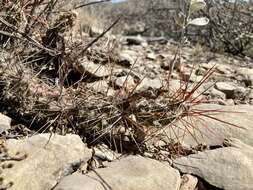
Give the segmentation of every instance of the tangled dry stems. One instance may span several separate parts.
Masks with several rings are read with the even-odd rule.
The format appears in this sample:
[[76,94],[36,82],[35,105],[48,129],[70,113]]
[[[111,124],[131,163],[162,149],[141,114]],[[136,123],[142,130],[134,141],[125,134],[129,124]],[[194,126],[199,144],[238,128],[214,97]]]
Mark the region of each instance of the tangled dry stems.
[[[194,106],[204,101],[197,96],[193,96],[197,90],[208,78],[214,70],[209,70],[200,82],[193,87],[189,88],[189,81],[182,82],[181,88],[171,93],[169,83],[157,92],[151,89],[141,92],[136,91],[137,86],[141,83],[142,79],[138,80],[136,86],[129,89],[125,84],[112,95],[99,93],[87,86],[87,80],[94,80],[90,73],[78,71],[77,67],[82,59],[101,64],[114,65],[118,59],[115,47],[117,41],[113,40],[114,46],[103,48],[106,40],[103,35],[107,31],[95,38],[87,38],[81,41],[76,38],[71,38],[71,30],[74,26],[75,14],[70,11],[63,11],[59,14],[52,14],[59,11],[53,1],[46,2],[42,1],[19,1],[15,1],[0,5],[3,9],[7,16],[1,18],[0,22],[3,30],[0,34],[2,45],[7,51],[2,53],[4,58],[0,63],[1,109],[18,122],[27,126],[36,133],[51,132],[56,132],[61,134],[72,133],[78,134],[82,137],[91,145],[102,141],[121,152],[125,150],[140,151],[147,149],[146,142],[153,140],[159,135],[164,128],[170,128],[173,138],[167,134],[162,135],[170,141],[168,148],[175,154],[183,154],[184,150],[180,144],[181,136],[177,136],[177,130],[183,130],[191,134],[189,128],[195,128],[194,124],[184,119],[185,116],[190,117],[202,116],[209,117],[207,111],[203,112],[193,109]],[[180,129],[174,124],[178,121],[183,122],[184,129]],[[12,21],[8,15],[13,15],[20,18]],[[12,34],[21,36],[15,39]],[[110,80],[111,76],[106,79]],[[111,27],[117,23],[116,21]]]

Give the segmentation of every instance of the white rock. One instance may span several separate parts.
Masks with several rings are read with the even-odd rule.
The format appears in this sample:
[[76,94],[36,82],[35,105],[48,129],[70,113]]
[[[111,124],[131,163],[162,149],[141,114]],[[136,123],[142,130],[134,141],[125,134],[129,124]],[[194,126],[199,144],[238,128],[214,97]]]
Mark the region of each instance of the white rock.
[[180,190],[195,190],[198,182],[198,178],[194,176],[187,174],[185,174],[182,176]]
[[215,99],[216,98],[224,100],[226,99],[226,94],[214,88],[211,88],[211,89],[207,91],[210,93],[211,97]]
[[127,75],[127,76],[118,77],[115,81],[116,86],[120,87],[124,87],[128,89],[134,88],[136,85],[134,79],[131,75]]
[[233,97],[234,93],[234,91],[239,87],[233,83],[229,82],[217,82],[215,85],[215,87],[216,89],[221,91],[221,92],[225,93],[227,98]]
[[203,152],[185,157],[178,158],[174,162],[174,167],[178,168],[181,172],[186,173],[190,173],[199,176],[210,184],[221,189],[228,190],[252,190],[253,180],[253,147],[244,144],[240,142],[234,142],[233,147],[222,148]]
[[108,161],[112,162],[111,161],[118,159],[121,155],[122,154],[119,154],[113,151],[106,146],[104,145],[99,145],[94,148],[95,154],[96,157],[102,160]]
[[124,50],[120,52],[119,55],[119,64],[126,66],[130,66],[133,65],[136,60],[138,55],[137,55],[135,51],[129,50]]
[[234,100],[232,99],[228,99],[224,102],[226,102],[226,105],[231,106],[235,105]]
[[158,161],[147,158],[144,158],[140,156],[129,156],[116,161],[112,162],[107,165],[106,168],[100,168],[90,172],[86,175],[82,175],[78,173],[65,177],[56,187],[55,190],[103,190],[107,189],[122,190],[132,190],[136,189],[141,190],[165,190],[163,189],[172,190],[179,190],[181,181],[179,172],[171,167],[166,163],[162,163]]
[[243,81],[246,85],[247,86],[253,86],[253,69],[245,68],[239,68],[236,70],[236,74],[240,76],[240,78],[241,76]]
[[156,60],[157,57],[155,53],[148,53],[146,57],[148,59],[152,60]]
[[0,134],[7,130],[9,130],[11,127],[11,118],[8,118],[10,117],[3,115],[1,112],[0,114]]
[[157,78],[155,79],[144,78],[138,86],[136,87],[136,91],[139,92],[146,91],[151,89],[152,90],[156,90],[161,89],[163,85],[161,80]]
[[90,88],[96,92],[109,95],[113,95],[115,93],[113,89],[109,86],[107,81],[103,80],[102,81],[98,81],[91,83],[87,83],[87,87]]
[[249,95],[247,95],[249,99],[253,99],[253,89],[251,89],[248,94]]
[[[173,94],[175,93],[179,93],[179,91],[185,89],[187,86],[187,92],[189,92],[193,90],[197,83],[191,83],[190,81],[187,85],[187,82],[181,81],[176,79],[174,80],[170,80],[169,85],[170,93]],[[204,92],[204,89],[201,85],[199,88],[194,91],[191,97],[192,98],[197,98],[195,97],[201,98],[202,96],[202,92]]]
[[99,64],[95,64],[95,63],[86,59],[82,59],[84,60],[80,60],[78,66],[77,63],[74,67],[80,74],[87,73],[95,77],[99,77],[100,78],[109,76],[112,72],[111,68],[108,66],[103,65]]
[[6,140],[6,147],[10,156],[15,156],[18,152],[22,155],[26,154],[27,158],[21,161],[7,161],[3,163],[8,164],[13,164],[13,167],[8,169],[3,170],[1,176],[4,180],[4,184],[5,183],[13,182],[11,189],[16,190],[43,190],[52,189],[57,183],[60,179],[69,174],[73,172],[73,167],[82,161],[87,162],[91,157],[91,151],[84,145],[79,136],[75,135],[65,135],[67,136],[52,135],[50,139],[50,134],[41,134],[22,140]]
[[171,126],[164,130],[169,137],[176,140],[180,140],[182,144],[188,147],[195,146],[199,144],[214,145],[222,145],[224,139],[234,137],[240,140],[245,143],[253,146],[253,129],[252,125],[253,111],[253,106],[247,105],[224,106],[213,104],[200,104],[190,108],[196,111],[198,111],[207,115],[207,117],[198,115],[185,117],[186,122],[181,122],[179,121],[174,123],[174,127]]
[[217,65],[216,69],[220,74],[224,74],[228,75],[231,74],[232,70],[230,66],[221,64]]

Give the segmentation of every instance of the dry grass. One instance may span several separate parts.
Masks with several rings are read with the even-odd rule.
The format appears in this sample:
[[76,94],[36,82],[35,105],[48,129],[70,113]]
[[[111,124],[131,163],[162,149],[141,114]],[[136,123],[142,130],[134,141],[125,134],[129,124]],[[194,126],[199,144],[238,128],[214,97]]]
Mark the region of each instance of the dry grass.
[[[183,82],[180,88],[171,92],[169,83],[157,91],[149,90],[141,92],[135,91],[143,79],[138,80],[136,86],[130,88],[125,84],[120,88],[113,95],[98,93],[87,86],[87,80],[95,80],[88,74],[77,71],[76,66],[84,59],[104,65],[111,65],[112,74],[117,57],[114,46],[103,48],[107,39],[103,37],[106,32],[118,22],[116,21],[101,34],[94,38],[87,37],[82,40],[73,37],[70,32],[75,24],[76,15],[72,11],[60,10],[57,6],[57,1],[19,1],[19,5],[13,2],[0,5],[7,14],[0,17],[0,25],[4,28],[0,31],[2,46],[5,51],[5,56],[0,65],[1,97],[1,111],[5,112],[19,123],[26,125],[32,132],[31,134],[47,132],[56,132],[61,134],[72,133],[79,134],[90,146],[102,141],[120,152],[126,151],[142,152],[147,150],[147,142],[161,134],[164,128],[170,127],[177,139],[169,138],[168,149],[176,154],[183,154],[184,150],[180,144],[180,138],[172,126],[179,121],[184,123],[185,130],[190,133],[189,128],[195,128],[194,123],[190,123],[186,120],[186,116],[203,116],[215,119],[206,112],[195,110],[191,107],[206,100],[200,98],[201,94],[195,96],[196,92],[202,84],[206,82],[214,70],[209,70],[201,80],[193,86],[189,86],[189,81]],[[20,17],[13,22],[8,15],[15,15]],[[109,82],[113,74],[106,78]]]

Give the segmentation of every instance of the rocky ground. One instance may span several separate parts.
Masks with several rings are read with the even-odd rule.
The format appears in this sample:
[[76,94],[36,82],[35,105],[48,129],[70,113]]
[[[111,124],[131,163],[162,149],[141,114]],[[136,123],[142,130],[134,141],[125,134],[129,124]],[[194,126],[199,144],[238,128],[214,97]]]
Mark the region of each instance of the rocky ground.
[[[82,73],[88,73],[90,78],[84,81],[88,89],[99,95],[95,104],[103,103],[105,95],[107,102],[112,98],[114,104],[118,98],[124,96],[126,100],[135,97],[139,100],[126,102],[135,106],[121,106],[126,112],[133,109],[137,110],[128,115],[132,122],[140,122],[137,128],[144,126],[142,130],[135,129],[134,133],[137,146],[145,141],[146,148],[141,151],[121,151],[111,147],[106,143],[102,141],[94,145],[86,142],[84,137],[72,130],[65,135],[57,133],[42,133],[37,130],[31,132],[26,128],[19,129],[23,133],[18,133],[18,126],[17,121],[21,121],[8,111],[3,112],[0,116],[0,158],[1,162],[0,181],[0,189],[33,190],[101,190],[154,190],[216,190],[220,189],[229,190],[253,190],[253,129],[252,125],[253,111],[253,61],[248,58],[232,57],[228,55],[212,53],[202,46],[184,47],[182,53],[182,63],[179,71],[174,71],[168,83],[169,67],[176,51],[176,47],[173,41],[166,41],[162,39],[145,39],[138,37],[123,37],[118,48],[116,59],[113,63],[98,61],[102,55],[92,54],[93,58],[85,59],[75,68]],[[111,125],[116,131],[113,135],[121,133],[122,146],[131,141],[131,127]],[[191,93],[191,98],[185,100],[180,108],[169,107],[167,95],[163,90],[165,86],[169,88],[169,98],[174,97],[173,102],[182,100],[182,89],[184,89],[184,97]],[[154,109],[174,111],[177,113],[164,117],[155,115]],[[149,119],[144,119],[138,113],[142,112],[147,109]],[[187,114],[180,114],[180,120],[176,117],[178,113],[184,112],[187,107]],[[35,83],[30,90],[38,94]],[[167,121],[167,117],[172,115],[174,119]],[[90,113],[97,112],[93,110],[85,110]],[[46,89],[46,96],[50,91]],[[147,126],[153,130],[147,130]],[[112,115],[119,113],[115,111]]]

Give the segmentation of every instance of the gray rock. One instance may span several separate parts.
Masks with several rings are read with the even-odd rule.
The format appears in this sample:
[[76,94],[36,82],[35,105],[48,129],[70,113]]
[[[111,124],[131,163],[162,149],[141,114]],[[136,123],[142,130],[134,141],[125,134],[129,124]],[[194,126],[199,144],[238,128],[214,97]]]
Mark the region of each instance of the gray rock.
[[[174,93],[179,93],[179,92],[187,87],[186,91],[189,92],[193,90],[193,89],[196,85],[196,83],[191,83],[190,81],[187,85],[187,82],[184,82],[180,80],[176,79],[171,79],[169,83],[169,87],[171,95],[176,94]],[[194,91],[191,97],[193,98],[197,98],[198,96],[198,99],[202,97],[202,91],[203,93],[205,89],[200,86],[198,89],[194,90]]]
[[181,87],[182,89],[182,82],[180,80],[174,79],[176,80],[170,80],[169,83],[169,88],[172,93],[173,93],[177,92]]
[[145,32],[146,28],[146,24],[143,22],[139,21],[133,24],[129,25],[126,26],[125,31],[126,35],[132,35],[136,36],[134,35],[139,35]]
[[220,99],[225,100],[226,98],[226,94],[214,88],[210,88],[212,89],[208,90],[208,93],[210,93],[210,96],[215,99],[217,98]]
[[141,82],[136,88],[137,93],[138,92],[141,92],[149,90],[156,90],[161,89],[163,85],[161,80],[157,78],[155,79],[144,78]]
[[111,74],[111,70],[110,67],[103,65],[99,64],[95,64],[95,63],[86,59],[82,59],[84,60],[79,61],[79,63],[75,65],[74,66],[75,70],[81,74],[86,73],[87,73],[95,77],[96,77],[100,78],[109,76]]
[[118,63],[121,65],[125,66],[129,66],[133,65],[137,58],[137,56],[136,52],[129,50],[124,50],[119,53],[119,57],[117,58],[119,58]]
[[230,66],[228,65],[221,64],[217,65],[216,69],[218,73],[222,74],[226,74],[227,75],[231,74],[231,72],[233,72]]
[[238,68],[236,71],[237,76],[240,76],[241,77],[243,82],[244,82],[246,86],[253,86],[253,69],[245,68]]
[[[230,138],[235,137],[239,139],[243,142],[253,146],[253,129],[252,125],[253,111],[253,106],[247,105],[224,106],[215,104],[201,104],[190,108],[195,112],[195,116],[188,116],[184,118],[185,122],[178,121],[174,123],[174,127],[171,126],[164,130],[171,138],[176,140],[180,140],[182,144],[188,147],[195,146],[199,144],[214,145],[221,145],[226,138]],[[201,116],[197,114],[198,112],[203,113],[208,116]]]
[[215,64],[216,66],[217,65],[217,61],[211,61],[207,63],[202,63],[201,66],[203,68],[207,70],[208,70],[212,68],[215,66],[215,68],[216,68]]
[[91,151],[84,145],[79,136],[75,135],[68,135],[64,136],[56,135],[52,135],[50,139],[50,134],[41,134],[22,140],[15,140],[11,139],[6,141],[6,147],[10,156],[16,156],[18,153],[27,155],[26,159],[19,161],[7,161],[3,164],[12,164],[14,167],[7,169],[3,170],[1,176],[4,180],[4,183],[14,182],[11,189],[16,190],[43,190],[52,189],[57,183],[61,178],[74,172],[73,167],[79,164],[83,161],[86,162],[91,156]]
[[109,95],[109,96],[114,94],[115,92],[108,84],[108,82],[104,80],[100,81],[97,81],[92,83],[88,83],[87,86],[89,88],[90,88],[96,92]]
[[232,140],[233,147],[222,148],[203,152],[185,157],[179,158],[174,161],[174,167],[178,168],[181,172],[186,173],[190,173],[199,176],[212,185],[225,190],[252,190],[253,184],[253,147],[247,145],[238,140]]
[[226,105],[231,106],[235,105],[235,103],[233,99],[228,99],[225,101]]
[[155,53],[148,53],[146,56],[146,58],[152,60],[156,60],[157,56]]
[[197,75],[193,74],[193,76],[192,74],[189,80],[190,82],[199,83],[202,79],[203,81],[203,76],[199,75]]
[[[182,70],[180,74],[182,78],[182,80],[183,80],[187,82],[188,82],[188,81],[197,83],[201,81],[203,78],[203,76],[198,73],[197,70],[196,70],[192,68],[187,68],[187,67],[183,69],[183,72]],[[197,73],[199,74],[196,74]]]
[[171,167],[167,163],[163,163],[148,158],[144,158],[139,156],[129,156],[114,162],[109,163],[106,168],[101,168],[84,175],[77,173],[66,177],[56,186],[55,190],[103,190],[107,189],[120,190],[154,190],[165,190],[163,189],[172,190],[179,190],[181,178],[179,172]]
[[253,99],[253,89],[252,89],[248,92],[247,96],[249,99]]
[[134,88],[136,85],[134,79],[131,75],[126,76],[118,77],[115,81],[116,86],[120,87],[124,87],[123,86],[128,89]]
[[104,145],[99,145],[94,148],[95,154],[93,155],[101,160],[106,161],[110,161],[110,162],[114,160],[115,160],[121,156],[121,154],[115,152],[110,149],[105,145],[103,144]]
[[247,93],[247,89],[243,87],[240,86],[236,88],[233,92],[233,94],[231,98],[236,99],[244,99],[246,97]]
[[238,90],[238,86],[233,83],[229,82],[217,82],[215,85],[215,87],[216,89],[221,91],[221,92],[225,93],[227,98],[229,98],[234,97],[234,93],[237,88]]
[[11,127],[11,118],[8,118],[10,117],[3,115],[1,112],[0,115],[0,134],[1,134],[7,130],[9,130]]
[[180,185],[180,190],[195,190],[198,182],[198,178],[194,176],[188,174],[184,174],[182,177],[181,186]]

